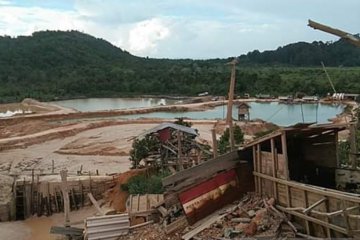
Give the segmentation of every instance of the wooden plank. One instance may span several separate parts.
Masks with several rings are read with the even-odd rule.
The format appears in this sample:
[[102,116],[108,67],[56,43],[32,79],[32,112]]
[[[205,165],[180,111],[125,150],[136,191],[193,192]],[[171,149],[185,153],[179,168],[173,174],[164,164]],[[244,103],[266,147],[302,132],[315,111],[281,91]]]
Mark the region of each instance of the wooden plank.
[[286,137],[286,133],[284,130],[281,135],[282,152],[285,161],[284,162],[284,166],[285,170],[284,168],[285,178],[287,180],[289,180],[289,172],[288,163],[287,146]]
[[[274,138],[272,138],[270,139],[271,143],[271,149],[272,163],[271,161],[272,165],[272,175],[275,179],[276,175],[276,152]],[[276,200],[277,198],[277,189],[276,182],[273,182],[273,195]]]
[[[327,236],[327,238],[331,239],[332,235],[331,233],[331,229],[330,228],[326,228]],[[329,199],[326,199],[325,204],[326,213],[327,212],[329,212]],[[328,216],[326,216],[326,221],[327,223],[331,223],[331,222]]]
[[186,169],[182,171],[173,175],[167,177],[162,180],[163,186],[166,187],[183,181],[189,178],[194,178],[207,176],[210,177],[214,174],[220,171],[227,170],[235,167],[239,159],[237,151],[233,151],[220,156],[217,158],[209,160],[199,165],[197,165],[191,168]]
[[[260,144],[257,144],[257,158],[258,170],[261,174],[262,172],[261,157],[261,148]],[[263,194],[262,187],[262,182],[263,182],[261,178],[259,178],[259,194],[261,195]]]
[[199,233],[205,229],[209,227],[216,222],[220,220],[228,214],[229,213],[224,213],[220,215],[216,213],[214,213],[206,219],[205,220],[202,224],[192,230],[184,235],[182,237],[183,240],[188,240],[192,239],[195,235]]
[[279,205],[276,205],[276,207],[280,209],[280,210],[292,215],[296,216],[301,218],[315,223],[325,227],[331,228],[331,229],[341,233],[347,234],[347,230],[343,228],[333,224],[327,223],[319,219],[306,215],[305,214],[289,210],[286,209],[286,208]]
[[93,196],[91,192],[89,192],[88,195],[89,198],[92,203],[96,209],[98,213],[102,216],[106,215],[105,214],[101,208],[100,207],[98,203],[94,197]]
[[212,128],[211,131],[212,135],[212,139],[213,153],[214,158],[217,158],[218,157],[218,153],[217,148],[218,150],[217,144],[216,133],[215,128]]
[[351,232],[350,225],[349,221],[348,212],[346,209],[346,205],[344,200],[342,200],[342,204],[344,209],[343,211],[344,221],[345,222],[346,230],[348,235],[351,236]]
[[289,181],[277,178],[274,178],[261,173],[253,172],[253,174],[261,178],[268,179],[272,181],[276,181],[278,183],[292,187],[300,189],[319,194],[327,196],[354,202],[356,203],[360,203],[360,194],[356,194],[338,191],[336,190],[320,187],[315,186],[313,185],[309,185],[293,181]]
[[[303,194],[303,196],[305,208],[307,208],[308,204],[307,190],[306,192],[304,189]],[[305,220],[305,225],[307,234],[309,235],[311,234],[310,230],[309,221],[307,220]]]
[[313,204],[307,208],[303,210],[304,215],[305,214],[308,214],[312,209],[323,203],[327,200],[327,198],[323,198]]
[[62,182],[61,186],[63,195],[64,209],[65,219],[64,223],[65,227],[70,227],[70,219],[69,215],[70,211],[70,204],[68,192],[67,179],[67,170],[61,170],[60,173],[61,178]]
[[153,222],[155,221],[151,220],[149,221],[135,225],[129,227],[131,228],[128,229],[133,229],[145,226],[151,224],[155,223]]
[[165,232],[166,234],[170,234],[176,231],[186,227],[188,224],[187,220],[185,216],[181,216],[173,222],[168,225],[165,226]]
[[[253,146],[252,147],[253,159],[254,171],[257,172],[258,172],[256,156],[257,156],[256,153],[256,149],[255,145]],[[259,178],[258,177],[254,175],[255,187],[255,192],[259,193],[257,192],[259,192],[258,181]]]

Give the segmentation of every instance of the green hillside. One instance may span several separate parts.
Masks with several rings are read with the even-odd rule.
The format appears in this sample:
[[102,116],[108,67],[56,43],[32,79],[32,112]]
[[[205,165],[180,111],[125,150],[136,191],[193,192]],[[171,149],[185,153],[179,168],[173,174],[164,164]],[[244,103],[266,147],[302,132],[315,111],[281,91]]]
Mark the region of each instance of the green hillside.
[[[24,97],[29,97],[44,100],[84,97],[117,97],[141,94],[168,94],[194,95],[200,92],[207,91],[213,94],[226,95],[230,73],[230,68],[224,64],[230,59],[193,60],[187,59],[174,60],[168,59],[153,59],[136,57],[112,45],[104,40],[95,38],[89,35],[75,31],[45,31],[35,33],[31,36],[12,38],[5,36],[0,38],[0,102],[7,102],[21,101]],[[322,95],[332,91],[323,71],[320,67],[320,60],[325,63],[338,91],[355,92],[360,92],[360,50],[342,41],[332,43],[315,42],[311,43],[294,43],[273,51],[266,51],[262,53],[255,51],[239,56],[240,62],[238,66],[236,92],[240,94],[245,92],[252,93],[293,94],[297,92]]]

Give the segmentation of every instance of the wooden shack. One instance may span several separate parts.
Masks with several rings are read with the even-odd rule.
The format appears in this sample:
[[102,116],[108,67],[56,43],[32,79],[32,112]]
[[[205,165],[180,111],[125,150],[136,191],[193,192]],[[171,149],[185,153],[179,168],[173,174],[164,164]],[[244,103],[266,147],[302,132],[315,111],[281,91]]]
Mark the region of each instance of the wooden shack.
[[250,119],[250,114],[249,109],[251,108],[250,105],[245,102],[241,102],[241,103],[237,105],[238,113],[238,120],[241,121],[249,121]]
[[359,237],[360,229],[360,195],[337,190],[336,172],[341,170],[337,155],[338,139],[338,132],[345,129],[345,125],[337,125],[331,124],[316,126],[312,126],[302,124],[291,127],[283,128],[247,144],[242,151],[249,154],[243,154],[253,165],[253,173],[255,181],[255,191],[263,195],[267,195],[276,198],[276,207],[291,216],[291,220],[298,223],[302,227],[301,231],[308,235],[326,238]]

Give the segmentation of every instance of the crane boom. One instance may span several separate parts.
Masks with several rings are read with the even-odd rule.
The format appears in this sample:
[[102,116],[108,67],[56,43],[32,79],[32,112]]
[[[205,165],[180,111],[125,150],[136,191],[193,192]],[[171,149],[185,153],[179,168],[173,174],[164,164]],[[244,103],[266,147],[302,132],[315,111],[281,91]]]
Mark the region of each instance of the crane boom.
[[348,41],[354,45],[358,47],[360,47],[360,39],[351,34],[338,29],[333,28],[316,22],[309,19],[308,22],[308,26],[312,27],[312,28],[320,30],[337,36],[344,39]]

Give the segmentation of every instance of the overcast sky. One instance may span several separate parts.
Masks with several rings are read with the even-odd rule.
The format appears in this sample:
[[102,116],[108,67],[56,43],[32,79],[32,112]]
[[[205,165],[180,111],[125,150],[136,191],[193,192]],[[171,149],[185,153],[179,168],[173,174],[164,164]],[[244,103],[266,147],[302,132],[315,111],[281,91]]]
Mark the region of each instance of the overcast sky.
[[135,55],[162,58],[193,58],[198,59],[236,56],[257,49],[261,51],[275,49],[280,46],[299,41],[327,41],[338,40],[335,36],[307,27],[308,18],[352,33],[360,33],[360,0],[188,0],[0,0],[0,35],[16,36],[21,35],[31,35],[33,31],[46,30],[78,30],[106,40],[119,47],[126,50]]

